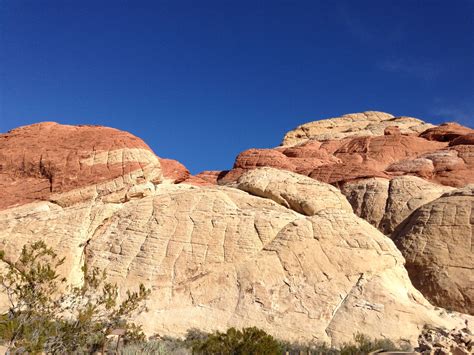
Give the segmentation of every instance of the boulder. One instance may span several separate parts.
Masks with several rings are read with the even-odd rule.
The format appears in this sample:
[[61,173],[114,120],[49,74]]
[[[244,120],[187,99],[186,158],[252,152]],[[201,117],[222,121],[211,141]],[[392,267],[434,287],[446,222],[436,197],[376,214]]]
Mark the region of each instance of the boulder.
[[428,129],[420,134],[419,136],[428,140],[446,142],[450,142],[459,137],[462,136],[474,133],[473,129],[463,126],[455,122],[451,122],[447,123],[444,123],[438,126],[433,127]]
[[254,195],[271,199],[279,204],[305,215],[310,216],[315,214],[327,208],[331,208],[349,211],[352,211],[352,208],[340,191],[334,187],[299,174],[293,173],[272,168],[259,168],[245,173],[239,179],[236,187]]
[[415,176],[401,176],[392,179],[370,178],[345,183],[341,188],[342,193],[345,195],[352,206],[354,211],[359,217],[363,218],[376,227],[386,235],[390,235],[398,225],[414,211],[419,207],[436,199],[445,193],[454,190],[454,188],[441,185],[430,182]]
[[420,207],[414,212],[393,232],[392,237],[398,247],[406,259],[406,266],[413,284],[435,305],[460,312],[474,314],[474,285],[473,280],[474,260],[472,252],[474,196],[474,186],[470,185],[462,189],[454,190],[443,195],[437,199]]

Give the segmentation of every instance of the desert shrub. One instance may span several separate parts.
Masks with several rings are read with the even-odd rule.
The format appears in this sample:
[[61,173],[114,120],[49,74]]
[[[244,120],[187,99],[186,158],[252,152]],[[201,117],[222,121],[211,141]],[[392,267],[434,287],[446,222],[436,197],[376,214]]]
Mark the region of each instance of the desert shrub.
[[209,335],[206,339],[200,340],[195,340],[192,349],[194,354],[230,354],[234,355],[255,354],[270,355],[283,353],[280,343],[270,335],[263,331],[255,327],[241,329],[240,331],[233,328],[228,329],[226,333],[216,332]]
[[355,343],[350,344],[346,343],[341,347],[340,352],[341,355],[348,355],[369,354],[369,353],[377,350],[392,351],[400,350],[395,345],[391,340],[383,338],[384,339],[371,339],[367,336],[357,332],[354,336]]
[[325,343],[312,343],[308,344],[296,343],[282,342],[281,345],[284,354],[288,353],[290,355],[310,354],[313,355],[338,355],[339,351],[337,349],[330,347]]
[[126,345],[121,349],[120,354],[123,355],[138,355],[136,354],[145,355],[164,355],[170,353],[166,349],[165,345],[161,341],[151,340],[150,341],[136,342],[130,343]]
[[66,280],[57,273],[57,269],[64,263],[64,259],[59,259],[56,253],[43,242],[39,241],[24,247],[17,262],[12,262],[0,250],[0,260],[6,264],[6,273],[0,275],[0,289],[7,295],[10,305],[7,313],[0,316],[0,339],[12,350],[20,352],[37,353],[43,351],[50,353],[89,353],[106,348],[107,338],[115,329],[125,329],[124,340],[137,342],[145,339],[140,327],[128,321],[129,317],[144,310],[144,302],[149,296],[150,292],[142,284],[136,292],[128,291],[123,301],[118,303],[118,287],[106,281],[106,273],[96,268],[89,270],[86,264],[83,269],[84,283],[78,287],[66,286]]

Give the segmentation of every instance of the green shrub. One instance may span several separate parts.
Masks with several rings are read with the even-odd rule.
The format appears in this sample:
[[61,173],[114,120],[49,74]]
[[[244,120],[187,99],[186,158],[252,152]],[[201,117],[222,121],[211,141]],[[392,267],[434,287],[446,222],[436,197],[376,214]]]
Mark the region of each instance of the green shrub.
[[192,349],[194,354],[226,354],[233,355],[256,354],[267,355],[282,354],[282,349],[280,343],[262,330],[255,327],[241,329],[240,331],[233,328],[228,329],[226,333],[216,332],[209,335],[206,339],[200,340],[195,340]]
[[150,292],[141,284],[137,292],[128,292],[122,302],[118,303],[118,287],[106,281],[106,274],[95,267],[90,271],[85,264],[83,269],[84,281],[80,287],[67,286],[65,279],[59,276],[57,269],[64,263],[64,259],[59,259],[56,253],[43,242],[39,241],[24,247],[17,262],[13,262],[6,257],[4,252],[0,250],[0,260],[6,264],[7,271],[0,276],[0,290],[6,294],[10,303],[8,312],[0,316],[0,340],[12,350],[19,352],[37,353],[43,351],[50,353],[87,353],[105,349],[108,336],[116,329],[125,329],[124,341],[145,341],[144,335],[139,327],[128,321],[129,317],[144,310],[144,302],[149,296]]
[[340,352],[341,355],[348,355],[369,354],[369,353],[377,350],[392,351],[400,350],[395,345],[391,340],[387,339],[371,339],[367,336],[360,333],[355,333],[354,338],[355,344],[348,344],[346,343],[341,347]]

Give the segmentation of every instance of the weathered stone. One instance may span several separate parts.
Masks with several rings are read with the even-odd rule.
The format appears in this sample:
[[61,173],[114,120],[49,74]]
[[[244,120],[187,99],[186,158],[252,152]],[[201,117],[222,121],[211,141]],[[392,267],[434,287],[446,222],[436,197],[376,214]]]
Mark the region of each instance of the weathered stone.
[[162,177],[160,164],[157,157],[143,141],[133,135],[112,128],[93,126],[69,126],[48,122],[18,128],[0,136],[0,210],[9,207],[38,200],[48,200],[52,194],[67,192],[81,188],[89,188],[94,185],[113,181],[114,188],[110,183],[107,189],[117,190],[148,181],[159,182]]
[[371,111],[360,113],[349,114],[339,117],[315,121],[304,124],[289,132],[285,136],[282,143],[284,146],[297,144],[310,139],[318,141],[337,140],[348,137],[375,136],[379,136],[384,135],[385,128],[393,126],[399,127],[401,133],[408,134],[420,133],[433,126],[415,118],[407,117],[396,117],[387,113]]
[[176,160],[170,159],[159,158],[160,163],[162,169],[163,177],[170,182],[175,183],[179,183],[184,181],[190,177],[190,173],[186,167],[182,164]]
[[403,264],[404,260],[392,242],[371,226],[349,211],[335,208],[332,203],[312,216],[306,217],[265,198],[255,197],[233,188],[162,184],[156,186],[155,194],[121,203],[89,202],[63,208],[48,202],[35,203],[0,212],[0,240],[9,255],[17,255],[23,244],[41,237],[66,257],[64,272],[71,282],[80,282],[80,268],[84,261],[107,270],[110,281],[118,283],[121,294],[142,282],[152,289],[152,297],[147,305],[150,311],[135,320],[143,324],[148,334],[183,335],[188,329],[196,326],[205,331],[224,330],[230,327],[257,326],[283,339],[307,341],[325,341],[336,345],[351,340],[356,330],[373,337],[389,337],[396,341],[401,338],[415,340],[424,324],[458,326],[465,318],[436,311],[411,285]]
[[395,230],[392,237],[406,259],[406,267],[415,286],[435,305],[470,314],[474,313],[474,281],[473,277],[474,259],[472,254],[474,194],[474,185],[465,188],[452,191],[431,202],[420,207]]
[[428,140],[434,140],[444,142],[449,142],[461,136],[474,133],[474,130],[467,127],[461,125],[455,122],[448,122],[450,123],[445,123],[435,127],[430,128],[420,134],[420,137],[424,138]]
[[310,216],[315,214],[325,209],[331,208],[352,211],[351,206],[339,190],[332,186],[298,174],[271,168],[259,168],[248,172],[241,176],[236,184],[238,188],[254,195],[271,199],[279,204],[303,214]]
[[341,190],[350,202],[354,211],[358,216],[363,218],[383,232],[385,234],[390,235],[397,226],[415,210],[421,206],[436,199],[446,192],[454,190],[453,188],[435,184],[414,176],[401,176],[390,180],[386,179],[374,178],[364,179],[346,183],[342,186]]

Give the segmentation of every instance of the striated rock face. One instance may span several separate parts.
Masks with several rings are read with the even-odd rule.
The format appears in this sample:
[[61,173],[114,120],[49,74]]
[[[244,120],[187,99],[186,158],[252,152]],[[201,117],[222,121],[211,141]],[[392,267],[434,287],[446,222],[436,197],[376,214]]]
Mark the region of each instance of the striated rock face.
[[279,204],[305,215],[312,216],[325,209],[330,208],[352,212],[352,208],[339,190],[327,184],[322,183],[301,175],[270,168],[260,168],[248,172],[239,178],[237,187],[254,195],[271,199]]
[[395,230],[392,237],[406,259],[406,267],[415,286],[434,304],[450,309],[472,314],[474,313],[474,272],[474,260],[472,252],[473,236],[474,186],[470,185],[464,188],[448,192],[437,199],[420,207]]
[[143,141],[129,133],[106,127],[84,126],[69,126],[46,122],[16,129],[0,136],[0,210],[5,208],[38,200],[47,200],[56,194],[61,194],[75,190],[77,194],[73,199],[106,194],[148,181],[159,182],[162,177],[160,164],[158,159]]
[[[68,261],[64,272],[72,283],[80,280],[80,267],[85,260],[90,264],[106,269],[112,281],[117,282],[122,293],[142,282],[152,289],[153,295],[148,305],[149,311],[138,319],[149,333],[181,335],[188,329],[196,326],[204,330],[225,329],[229,327],[258,326],[279,337],[292,340],[318,340],[337,344],[351,340],[355,330],[373,336],[415,340],[426,323],[451,327],[460,325],[465,318],[435,310],[411,284],[403,265],[403,258],[392,242],[371,226],[348,210],[339,208],[330,201],[326,209],[321,205],[319,211],[308,217],[281,206],[270,199],[252,196],[236,189],[223,187],[199,187],[163,184],[157,186],[154,194],[119,204],[99,202],[85,202],[64,208],[47,202],[34,203],[0,212],[1,245],[11,255],[17,255],[22,244],[41,237],[63,253]],[[327,194],[337,201],[337,191],[328,187]],[[318,188],[323,193],[323,183]]]
[[231,171],[218,177],[219,184],[234,184],[244,172],[257,168],[266,166],[298,173],[339,187],[348,182],[368,178],[391,178],[402,175],[414,175],[439,184],[457,187],[461,187],[474,182],[474,177],[470,172],[474,167],[472,129],[451,123],[435,127],[417,119],[404,117],[395,118],[391,115],[378,112],[368,112],[360,114],[353,114],[331,119],[308,123],[287,134],[282,142],[283,146],[271,149],[249,149],[238,155]]
[[415,210],[421,206],[436,199],[446,192],[454,190],[454,188],[436,184],[429,182],[414,176],[403,176],[390,179],[372,178],[359,180],[346,183],[342,186],[341,190],[351,204],[356,214],[363,218],[383,232],[385,234],[390,235],[397,226]]
[[[152,289],[149,312],[138,317],[148,334],[182,335],[191,327],[209,331],[231,327],[257,326],[280,338],[301,341],[323,341],[336,345],[351,340],[357,331],[376,338],[387,337],[397,342],[405,338],[415,343],[425,324],[437,327],[458,328],[467,320],[474,325],[473,317],[433,307],[412,283],[434,304],[472,314],[472,187],[457,189],[446,185],[461,186],[471,179],[474,156],[468,132],[442,140],[440,134],[430,133],[430,140],[418,134],[432,126],[415,119],[370,112],[309,124],[304,140],[288,134],[296,142],[272,149],[251,149],[241,153],[230,171],[205,171],[194,176],[179,162],[156,157],[144,142],[128,133],[104,127],[70,126],[46,123],[19,128],[0,136],[0,247],[14,261],[23,245],[42,238],[67,259],[60,271],[73,285],[82,282],[81,269],[84,263],[105,269],[122,294],[141,283]],[[392,236],[402,252],[381,231]],[[0,294],[0,308],[6,304]]]
[[384,134],[384,130],[388,127],[395,126],[399,128],[401,133],[414,134],[420,133],[433,126],[415,118],[407,117],[397,117],[383,112],[371,111],[366,111],[368,112],[349,114],[339,117],[315,121],[304,124],[289,132],[285,136],[282,143],[284,146],[289,145],[294,145],[309,140],[323,141],[339,139],[350,137],[373,136],[379,136]]

